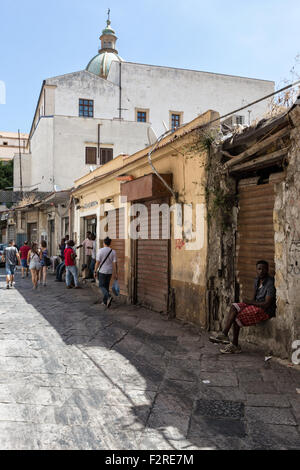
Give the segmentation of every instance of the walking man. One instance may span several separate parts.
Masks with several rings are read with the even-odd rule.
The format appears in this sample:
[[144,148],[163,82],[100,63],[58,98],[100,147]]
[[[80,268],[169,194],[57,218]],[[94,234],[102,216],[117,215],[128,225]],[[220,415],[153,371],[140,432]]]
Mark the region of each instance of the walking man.
[[6,267],[6,289],[8,289],[13,286],[15,268],[17,264],[20,264],[20,257],[17,249],[14,245],[14,241],[12,240],[10,241],[9,242],[9,246],[5,248],[2,258],[3,261],[5,261]]
[[24,279],[25,275],[25,271],[26,273],[26,277],[28,277],[29,271],[29,269],[27,261],[28,252],[30,251],[30,248],[28,244],[28,241],[24,241],[24,243],[20,248],[21,268],[22,275],[22,279]]
[[[268,270],[269,266],[267,261],[259,260],[256,265],[257,277],[254,282],[254,291],[252,300],[245,300],[241,303],[233,303],[230,309],[224,330],[220,334],[211,336],[210,341],[227,345],[219,351],[222,353],[227,354],[241,353],[241,349],[238,343],[239,333],[241,327],[251,326],[275,316],[276,302],[276,292],[274,284],[274,278],[270,276]],[[228,335],[230,328],[233,327],[233,340],[230,342]]]
[[72,278],[73,276],[75,287],[76,289],[80,289],[78,278],[77,268],[75,263],[76,255],[73,248],[75,244],[73,240],[69,240],[68,242],[67,240],[67,245],[64,252],[64,256],[66,269],[66,284],[68,289],[72,288],[71,283]]
[[108,236],[104,241],[104,247],[98,250],[96,258],[96,262],[94,274],[96,278],[98,272],[99,286],[103,294],[103,304],[109,308],[112,301],[112,297],[109,293],[109,288],[111,279],[112,277],[114,281],[118,279],[117,259],[115,250],[110,248],[111,240]]

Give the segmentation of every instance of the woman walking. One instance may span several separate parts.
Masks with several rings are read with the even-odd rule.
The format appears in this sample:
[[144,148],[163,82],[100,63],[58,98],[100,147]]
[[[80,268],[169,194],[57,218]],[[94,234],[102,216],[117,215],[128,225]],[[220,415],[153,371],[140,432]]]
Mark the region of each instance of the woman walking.
[[41,243],[40,255],[40,259],[41,269],[39,275],[40,279],[40,283],[44,285],[42,286],[46,286],[47,268],[47,261],[49,257],[48,256],[47,244],[45,240],[44,239]]
[[31,249],[28,253],[27,263],[29,264],[29,268],[31,272],[33,287],[33,289],[37,289],[38,282],[39,272],[41,268],[40,257],[37,243],[32,243]]

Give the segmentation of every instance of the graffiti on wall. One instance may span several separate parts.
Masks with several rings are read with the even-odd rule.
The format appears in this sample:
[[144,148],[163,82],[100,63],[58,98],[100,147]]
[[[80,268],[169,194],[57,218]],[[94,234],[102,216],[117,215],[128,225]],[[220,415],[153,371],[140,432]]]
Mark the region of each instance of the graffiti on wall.
[[288,272],[289,274],[298,275],[300,276],[300,240],[293,240],[291,243],[289,251],[289,259]]

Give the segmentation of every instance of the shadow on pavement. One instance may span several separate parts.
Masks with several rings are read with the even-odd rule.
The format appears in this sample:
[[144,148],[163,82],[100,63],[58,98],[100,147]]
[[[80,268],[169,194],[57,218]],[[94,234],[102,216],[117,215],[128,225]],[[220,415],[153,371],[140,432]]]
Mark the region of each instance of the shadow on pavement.
[[114,303],[110,309],[94,304],[96,297],[92,290],[86,286],[80,290],[67,290],[64,284],[54,282],[53,276],[48,276],[47,287],[41,287],[32,292],[30,280],[17,278],[15,289],[58,333],[60,340],[55,339],[45,325],[37,328],[32,323],[33,343],[37,350],[43,349],[42,355],[52,355],[52,361],[57,362],[56,367],[65,367],[68,380],[87,381],[87,389],[75,391],[76,405],[81,408],[88,406],[94,407],[96,415],[101,410],[101,421],[95,419],[95,426],[123,439],[125,448],[165,449],[243,449],[300,448],[294,411],[291,407],[291,400],[297,401],[296,387],[299,382],[299,372],[285,367],[275,362],[264,363],[264,358],[260,352],[250,350],[244,354],[227,357],[220,355],[216,345],[209,343],[207,334],[192,327],[137,306]]

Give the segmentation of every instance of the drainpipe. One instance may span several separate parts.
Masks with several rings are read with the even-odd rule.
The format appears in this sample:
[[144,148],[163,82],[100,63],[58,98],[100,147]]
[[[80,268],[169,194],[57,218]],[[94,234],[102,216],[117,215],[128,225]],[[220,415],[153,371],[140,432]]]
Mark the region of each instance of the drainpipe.
[[101,124],[98,124],[98,157],[99,165],[101,164],[101,160],[100,147],[100,128]]
[[121,121],[122,117],[122,86],[121,82],[122,78],[121,67],[121,62],[119,62],[119,118]]

